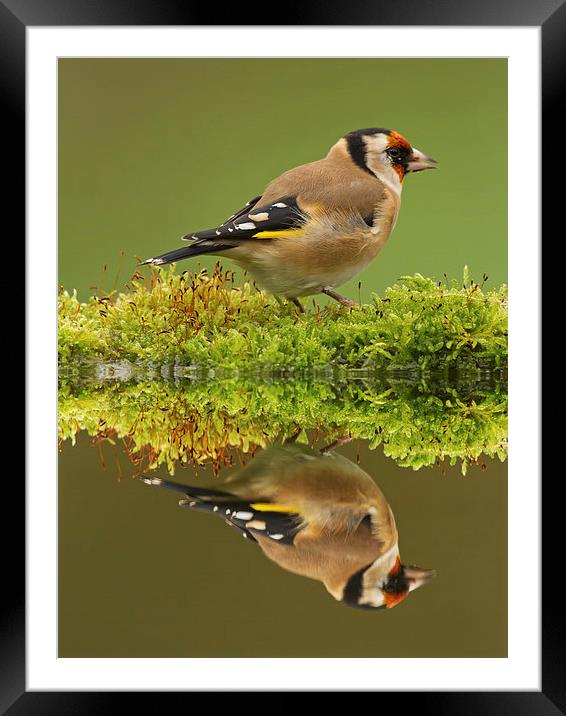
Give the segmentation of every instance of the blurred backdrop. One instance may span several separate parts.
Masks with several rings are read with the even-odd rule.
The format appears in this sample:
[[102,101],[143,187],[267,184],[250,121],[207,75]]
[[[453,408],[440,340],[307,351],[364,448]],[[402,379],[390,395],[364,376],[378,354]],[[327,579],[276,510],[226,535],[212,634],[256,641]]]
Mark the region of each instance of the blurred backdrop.
[[[407,176],[403,193],[403,202],[397,227],[378,259],[341,291],[356,299],[361,278],[363,300],[369,299],[372,291],[381,292],[401,275],[417,272],[436,278],[460,278],[466,263],[474,279],[488,273],[490,287],[507,280],[507,65],[505,59],[186,59],[63,59],[59,61],[59,283],[85,301],[96,287],[122,290],[136,268],[136,256],[145,258],[179,246],[181,234],[217,225],[286,169],[323,157],[340,136],[353,129],[377,125],[398,130],[416,147],[439,160],[439,170]],[[178,271],[214,265],[212,256],[180,262]]]

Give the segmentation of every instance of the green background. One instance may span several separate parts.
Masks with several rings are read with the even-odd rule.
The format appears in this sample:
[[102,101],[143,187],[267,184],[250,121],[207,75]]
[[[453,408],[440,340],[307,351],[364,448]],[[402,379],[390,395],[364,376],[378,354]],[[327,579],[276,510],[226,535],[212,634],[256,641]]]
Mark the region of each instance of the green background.
[[[417,272],[436,278],[460,278],[465,264],[476,279],[487,273],[492,287],[507,281],[507,62],[497,59],[186,59],[63,59],[59,61],[59,283],[85,300],[97,288],[123,290],[136,267],[136,256],[144,258],[181,246],[181,234],[217,225],[284,170],[323,157],[340,136],[353,129],[380,125],[399,131],[416,147],[438,160],[440,169],[407,176],[398,224],[383,252],[366,270],[340,290],[355,299],[362,279],[362,299],[368,299],[372,291],[381,292],[401,275]],[[179,271],[214,264],[215,258],[203,257],[179,263]]]

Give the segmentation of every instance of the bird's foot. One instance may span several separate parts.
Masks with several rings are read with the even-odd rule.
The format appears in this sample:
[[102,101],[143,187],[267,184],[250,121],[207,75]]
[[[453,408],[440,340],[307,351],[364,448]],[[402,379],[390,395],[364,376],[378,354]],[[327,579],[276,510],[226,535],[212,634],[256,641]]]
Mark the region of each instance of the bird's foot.
[[324,287],[321,292],[337,301],[342,305],[349,307],[355,306],[355,303],[335,291],[330,287]]
[[297,308],[299,312],[303,314],[307,312],[306,311],[304,307],[300,301],[296,298],[287,299],[294,304]]
[[353,438],[350,436],[340,438],[325,446],[320,449],[320,453],[324,455],[339,447],[352,441]]

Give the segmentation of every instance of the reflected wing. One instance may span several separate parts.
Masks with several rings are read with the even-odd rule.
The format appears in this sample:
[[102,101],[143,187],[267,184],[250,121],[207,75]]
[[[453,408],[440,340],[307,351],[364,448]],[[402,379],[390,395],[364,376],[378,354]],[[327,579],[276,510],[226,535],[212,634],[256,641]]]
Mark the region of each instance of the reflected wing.
[[284,544],[291,544],[296,534],[303,528],[304,523],[298,513],[293,512],[291,506],[279,505],[266,502],[248,502],[230,493],[193,486],[179,484],[170,480],[158,478],[140,478],[148,484],[163,487],[182,493],[185,498],[178,503],[184,507],[216,514],[229,524],[236,527],[247,536],[253,538],[254,533],[261,534]]

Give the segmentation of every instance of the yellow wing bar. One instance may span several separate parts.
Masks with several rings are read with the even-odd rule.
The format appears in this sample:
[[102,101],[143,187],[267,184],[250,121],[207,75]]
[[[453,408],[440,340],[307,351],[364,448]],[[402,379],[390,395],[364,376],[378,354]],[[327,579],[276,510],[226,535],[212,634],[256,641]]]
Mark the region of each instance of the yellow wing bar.
[[290,504],[261,503],[260,503],[251,503],[252,509],[262,512],[262,511],[267,512],[295,513],[299,513],[298,507]]
[[303,228],[298,228],[296,229],[287,229],[275,231],[263,231],[253,234],[252,238],[265,239],[274,238],[278,238],[297,237],[305,232]]

